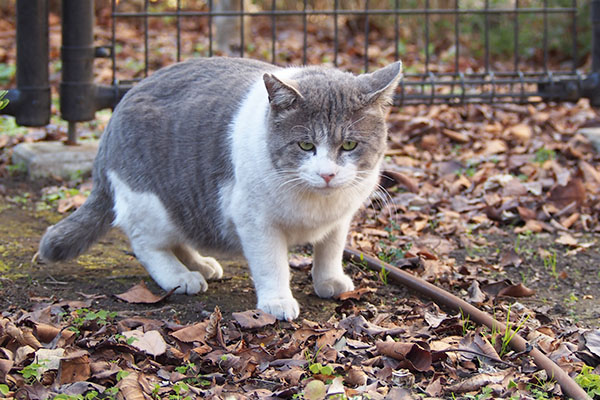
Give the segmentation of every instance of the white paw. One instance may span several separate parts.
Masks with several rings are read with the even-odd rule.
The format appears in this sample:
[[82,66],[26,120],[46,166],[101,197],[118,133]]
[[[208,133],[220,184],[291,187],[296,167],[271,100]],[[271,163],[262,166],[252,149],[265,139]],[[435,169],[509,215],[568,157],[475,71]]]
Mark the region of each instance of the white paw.
[[206,279],[218,279],[222,278],[223,274],[223,269],[217,260],[212,257],[202,257],[202,266],[204,267],[201,271]]
[[189,271],[177,275],[176,279],[169,283],[168,287],[162,287],[166,290],[170,290],[178,286],[174,293],[182,294],[186,294],[190,295],[195,294],[199,292],[204,292],[208,289],[208,285],[205,279],[201,273],[196,271]]
[[351,278],[344,274],[343,275],[332,277],[320,280],[315,280],[314,284],[314,288],[315,292],[319,297],[324,298],[330,298],[338,295],[344,292],[350,291],[354,290],[354,285]]
[[259,299],[257,307],[267,313],[274,315],[277,319],[290,321],[298,317],[299,313],[299,306],[297,301],[292,297],[276,297],[278,298]]

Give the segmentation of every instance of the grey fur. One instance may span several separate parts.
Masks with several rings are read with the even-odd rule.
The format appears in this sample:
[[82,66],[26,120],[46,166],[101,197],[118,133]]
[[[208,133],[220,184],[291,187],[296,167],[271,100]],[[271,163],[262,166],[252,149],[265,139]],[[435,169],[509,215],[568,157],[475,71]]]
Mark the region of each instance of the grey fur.
[[386,133],[383,117],[385,104],[389,102],[391,92],[387,91],[401,66],[394,64],[368,76],[358,77],[337,70],[314,67],[305,68],[292,82],[282,82],[268,75],[281,69],[270,64],[244,59],[211,58],[189,60],[160,70],[134,87],[118,105],[103,135],[93,171],[94,187],[88,200],[79,210],[47,231],[40,244],[40,257],[50,261],[65,260],[79,255],[108,230],[114,218],[112,193],[106,174],[112,170],[134,191],[156,193],[185,238],[198,247],[234,251],[239,250],[239,238],[226,235],[219,205],[219,189],[234,178],[228,135],[231,121],[252,84],[263,77],[270,95],[282,95],[270,114],[269,148],[273,164],[278,168],[293,168],[307,154],[295,144],[300,140],[322,142],[339,149],[343,140],[353,140],[359,143],[355,152],[338,152],[339,163],[355,160],[361,169],[370,169],[381,159],[385,147]]

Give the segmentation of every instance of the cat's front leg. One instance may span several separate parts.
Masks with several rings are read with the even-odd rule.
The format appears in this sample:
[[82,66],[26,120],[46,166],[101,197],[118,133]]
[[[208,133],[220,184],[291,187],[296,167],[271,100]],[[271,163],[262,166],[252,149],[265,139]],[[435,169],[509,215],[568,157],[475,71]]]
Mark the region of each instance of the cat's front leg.
[[345,221],[338,224],[331,232],[318,242],[314,243],[314,249],[312,275],[315,293],[320,297],[325,298],[330,298],[338,295],[344,292],[354,290],[354,285],[351,278],[344,273],[342,265],[343,250],[349,227],[349,221]]
[[288,247],[284,235],[276,229],[270,228],[247,227],[239,230],[240,237],[243,247],[245,256],[248,262],[254,282],[258,301],[256,307],[282,320],[293,320],[299,316],[299,307],[291,292],[290,285],[290,273],[287,255]]

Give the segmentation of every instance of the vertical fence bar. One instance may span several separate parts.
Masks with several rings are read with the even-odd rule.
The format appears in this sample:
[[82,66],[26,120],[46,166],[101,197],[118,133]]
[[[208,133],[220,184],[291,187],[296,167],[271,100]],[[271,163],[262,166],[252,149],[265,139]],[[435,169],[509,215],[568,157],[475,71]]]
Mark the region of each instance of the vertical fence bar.
[[548,1],[544,0],[543,3],[543,64],[544,72],[548,73]]
[[592,25],[592,72],[596,73],[600,73],[600,0],[591,0],[590,8],[590,13]]
[[430,60],[429,49],[429,42],[430,38],[429,33],[429,27],[430,19],[429,21],[430,13],[429,15],[430,7],[430,1],[426,0],[425,5],[425,73],[429,73],[429,64]]
[[460,23],[459,8],[459,0],[455,0],[455,39],[455,73],[459,73],[459,67],[460,47],[460,42],[459,27]]
[[490,25],[489,20],[489,0],[485,0],[484,9],[484,47],[485,45],[484,53],[484,57],[485,73],[488,74],[490,70],[490,62],[489,39],[489,29]]
[[575,72],[577,68],[578,62],[578,51],[577,28],[577,0],[572,0],[572,6],[574,10],[572,14],[572,57],[573,61],[572,66],[572,71]]
[[307,7],[308,5],[307,0],[304,0],[303,3],[303,15],[302,13],[303,19],[303,47],[302,64],[305,65],[307,64],[307,34],[308,36],[307,29]]
[[149,52],[149,19],[148,15],[149,9],[149,0],[144,0],[144,76],[146,77],[148,76]]
[[517,72],[519,68],[519,0],[515,0],[514,19],[514,37],[513,41],[514,45],[514,71]]
[[244,12],[245,14],[244,0],[240,0],[240,53],[240,57],[244,57],[245,47],[245,17]]
[[339,0],[334,0],[334,66],[338,67],[338,62],[339,42],[339,37],[338,16]]
[[177,31],[176,42],[177,49],[175,50],[177,51],[176,58],[177,62],[181,61],[181,14],[180,16],[181,8],[181,0],[177,0],[176,9],[176,27]]
[[17,68],[16,75],[17,89],[9,90],[6,98],[10,102],[0,113],[15,116],[16,124],[30,126],[42,126],[48,124],[50,120],[50,109],[51,99],[48,68],[48,3],[44,1],[19,0],[16,5],[17,23],[16,33],[17,44]]
[[209,0],[208,3],[209,10],[208,19],[208,25],[209,47],[209,57],[213,57],[213,15],[214,9],[213,0]]
[[400,57],[399,52],[399,0],[395,0],[395,4],[394,9],[395,9],[394,18],[394,23],[395,41],[394,39],[395,47],[394,52],[395,56],[395,60],[398,61]]
[[112,24],[111,29],[112,33],[111,44],[111,49],[112,71],[112,84],[115,85],[117,84],[116,71],[116,14],[117,9],[116,2],[118,0],[112,0],[112,6],[111,22]]
[[276,8],[276,0],[272,0],[271,9],[272,14],[271,15],[271,63],[275,64],[276,60],[276,18],[275,14]]
[[364,15],[365,19],[364,33],[365,37],[364,52],[364,73],[368,72],[369,68],[369,58],[368,54],[369,46],[369,32],[370,28],[369,21],[369,11],[370,7],[369,0],[365,0],[365,11]]

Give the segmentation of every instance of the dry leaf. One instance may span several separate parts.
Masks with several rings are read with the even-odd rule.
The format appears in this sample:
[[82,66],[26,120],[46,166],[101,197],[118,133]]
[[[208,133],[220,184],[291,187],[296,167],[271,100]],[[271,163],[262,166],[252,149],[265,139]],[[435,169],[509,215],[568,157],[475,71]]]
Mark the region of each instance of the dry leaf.
[[556,243],[572,247],[577,247],[578,245],[578,241],[571,235],[567,233],[563,233],[555,240],[555,244]]
[[257,310],[250,310],[243,312],[236,312],[232,313],[233,318],[239,323],[242,328],[249,329],[260,328],[265,326],[274,324],[276,321],[276,317],[261,310],[255,309]]
[[379,341],[376,343],[377,351],[381,354],[406,362],[405,368],[407,368],[413,371],[418,371],[422,372],[427,371],[431,368],[432,358],[431,352],[428,350],[415,343],[407,343],[391,341]]
[[122,333],[127,339],[134,338],[133,340],[128,340],[131,346],[137,349],[155,357],[164,354],[166,351],[166,343],[160,333],[156,330],[145,332],[137,330],[133,330],[131,331],[127,331]]
[[87,380],[91,375],[91,368],[88,353],[85,351],[81,351],[69,355],[61,359],[60,362],[57,378],[60,384],[70,383]]
[[579,178],[573,178],[564,186],[557,186],[549,192],[548,201],[554,204],[557,208],[561,209],[567,206],[574,201],[579,208],[585,201],[587,195],[586,190],[582,182]]
[[119,388],[120,392],[125,400],[146,400],[142,387],[138,381],[139,377],[138,372],[134,371],[126,371],[130,372],[118,382],[116,386]]
[[352,291],[344,292],[338,295],[339,300],[343,301],[348,299],[352,299],[359,300],[366,294],[370,293],[374,293],[378,290],[376,288],[364,287],[365,288],[360,288]]
[[147,287],[144,281],[141,281],[140,283],[134,286],[127,291],[123,293],[114,296],[118,298],[129,303],[136,303],[153,304],[158,303],[162,301],[172,294],[176,289],[176,287],[160,297],[152,293]]

